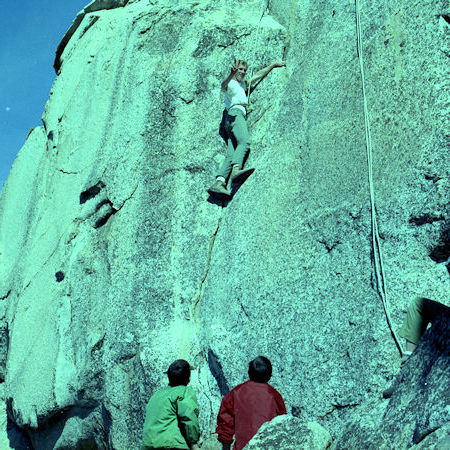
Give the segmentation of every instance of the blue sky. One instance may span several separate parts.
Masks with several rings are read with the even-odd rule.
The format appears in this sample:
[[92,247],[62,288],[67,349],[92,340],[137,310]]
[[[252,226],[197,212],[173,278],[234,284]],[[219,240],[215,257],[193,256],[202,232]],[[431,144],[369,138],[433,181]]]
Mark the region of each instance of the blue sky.
[[88,4],[91,0],[23,0],[19,2],[9,2],[8,8],[5,6],[6,0],[2,0],[0,11],[0,28],[3,32],[0,47],[0,67],[1,71],[0,96],[0,189],[6,179],[16,155],[24,143],[29,130],[33,127],[41,125],[41,118],[51,87],[56,76],[53,65],[56,48],[78,12]]

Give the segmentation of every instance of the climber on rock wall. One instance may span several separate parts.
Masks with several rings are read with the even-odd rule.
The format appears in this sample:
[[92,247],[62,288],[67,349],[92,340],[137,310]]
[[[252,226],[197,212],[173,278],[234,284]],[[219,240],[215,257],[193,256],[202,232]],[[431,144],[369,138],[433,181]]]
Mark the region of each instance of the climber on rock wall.
[[216,181],[208,190],[209,194],[221,200],[227,200],[231,198],[231,192],[227,185],[228,178],[230,178],[231,183],[238,184],[242,183],[255,169],[243,168],[245,158],[249,150],[249,134],[246,121],[247,114],[248,100],[247,93],[253,85],[261,80],[269,74],[274,68],[287,66],[284,61],[276,62],[260,70],[248,81],[244,80],[248,66],[246,62],[235,58],[234,64],[232,65],[230,73],[226,79],[222,82],[221,87],[225,94],[225,108],[220,126],[219,133],[223,138],[227,145],[226,155],[216,177]]
[[[429,324],[434,322],[439,317],[445,314],[450,315],[450,308],[439,302],[421,297],[417,297],[409,305],[406,316],[400,331],[400,336],[405,338],[406,342],[404,354],[404,358],[401,364],[403,364],[416,348],[422,336],[425,332]],[[390,398],[400,382],[399,376],[395,377],[391,386],[383,392],[383,398]]]
[[146,415],[143,429],[142,450],[171,450],[179,449],[194,450],[198,449],[197,443],[200,436],[200,431],[198,418],[199,408],[195,393],[189,386],[191,368],[188,362],[184,360],[176,360],[169,367],[167,373],[169,380],[169,386],[159,390],[152,395],[146,408]]
[[263,356],[259,356],[249,363],[248,373],[250,380],[238,385],[227,394],[222,400],[218,415],[216,432],[219,440],[222,444],[222,450],[230,450],[234,435],[236,440],[232,450],[242,450],[257,432],[263,423],[267,422],[279,415],[288,414],[282,397],[277,390],[268,384],[272,374],[272,366],[269,360]]

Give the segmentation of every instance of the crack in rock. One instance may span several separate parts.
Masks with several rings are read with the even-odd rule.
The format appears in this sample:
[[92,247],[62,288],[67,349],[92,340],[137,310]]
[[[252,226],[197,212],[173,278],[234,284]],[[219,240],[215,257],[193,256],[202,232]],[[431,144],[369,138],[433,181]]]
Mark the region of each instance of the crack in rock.
[[360,404],[358,403],[341,404],[337,403],[338,404],[332,404],[332,409],[319,417],[323,419],[324,418],[329,415],[333,413],[334,411],[348,408],[352,408],[357,406]]
[[421,226],[425,224],[432,224],[432,223],[445,220],[445,218],[442,214],[438,216],[427,213],[420,216],[411,216],[409,220],[409,223],[415,224],[417,226]]
[[235,42],[240,40],[242,38],[250,35],[251,33],[252,32],[248,32],[237,36],[235,36],[231,43],[225,44],[218,44],[217,46],[224,49],[234,45]]
[[71,172],[65,171],[62,169],[56,169],[60,172],[64,174],[79,174],[79,172]]
[[127,202],[133,197],[135,193],[139,186],[139,184],[138,183],[132,192],[129,197],[127,197],[117,209],[116,212],[121,210],[125,204]]
[[11,293],[11,288],[4,296],[0,297],[0,300],[4,300],[8,298]]
[[111,216],[117,213],[118,210],[114,208],[112,202],[108,199],[104,199],[98,204],[95,211],[100,213],[93,226],[96,230],[97,229],[105,225]]
[[329,253],[337,247],[337,245],[341,244],[342,243],[338,240],[334,241],[331,243],[328,242],[324,240],[319,240],[318,242],[323,245],[326,249],[328,253]]
[[200,284],[199,292],[194,304],[193,311],[194,311],[194,315],[203,294],[204,289],[204,285],[209,272],[211,259],[215,241],[219,230],[222,219],[223,218],[219,218],[217,226],[215,231],[211,237],[207,258],[205,275],[204,276]]

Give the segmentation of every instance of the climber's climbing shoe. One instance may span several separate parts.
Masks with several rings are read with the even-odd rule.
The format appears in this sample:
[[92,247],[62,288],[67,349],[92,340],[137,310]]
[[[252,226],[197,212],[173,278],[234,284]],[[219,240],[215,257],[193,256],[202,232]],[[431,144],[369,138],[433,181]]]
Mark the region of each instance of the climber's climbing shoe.
[[383,391],[382,395],[384,399],[388,399],[392,397],[393,393],[397,388],[400,383],[399,375],[397,375],[393,380],[391,386]]
[[404,351],[403,354],[403,358],[400,365],[400,373],[393,378],[391,386],[385,390],[384,390],[382,394],[383,398],[387,399],[391,397],[399,385],[403,380],[401,372],[403,366],[408,359],[409,357],[412,353],[411,351]]
[[240,184],[244,182],[254,171],[256,169],[252,168],[244,169],[240,169],[238,166],[234,166],[231,173],[231,182],[234,184]]
[[218,180],[208,189],[208,193],[212,196],[218,199],[223,200],[227,200],[231,199],[231,192],[229,191],[224,183]]

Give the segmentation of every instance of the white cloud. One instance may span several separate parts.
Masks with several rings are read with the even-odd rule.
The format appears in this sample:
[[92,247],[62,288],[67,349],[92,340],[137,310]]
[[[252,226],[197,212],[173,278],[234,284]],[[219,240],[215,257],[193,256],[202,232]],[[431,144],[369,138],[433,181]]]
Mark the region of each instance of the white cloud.
[[5,109],[5,111],[9,112],[11,109],[8,105]]

